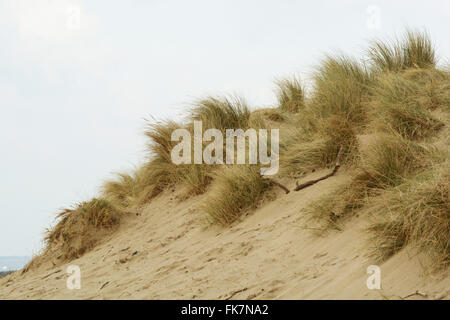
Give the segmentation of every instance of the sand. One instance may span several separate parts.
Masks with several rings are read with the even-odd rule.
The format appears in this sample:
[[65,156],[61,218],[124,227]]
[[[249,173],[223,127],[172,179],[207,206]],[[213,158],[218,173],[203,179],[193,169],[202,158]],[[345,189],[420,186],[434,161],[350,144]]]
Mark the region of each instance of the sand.
[[[229,228],[205,225],[204,215],[199,207],[205,194],[182,201],[178,200],[182,190],[168,190],[156,198],[137,215],[127,217],[116,232],[84,256],[67,264],[59,265],[56,260],[36,269],[22,275],[16,273],[0,280],[0,299],[402,299],[448,299],[450,295],[450,279],[448,271],[432,274],[425,273],[426,257],[415,255],[412,248],[405,249],[387,261],[378,265],[381,269],[381,290],[368,290],[366,283],[368,266],[375,263],[368,255],[370,247],[365,229],[369,219],[364,216],[357,216],[346,222],[342,231],[335,230],[319,236],[310,228],[303,209],[309,202],[327,193],[350,179],[349,174],[342,170],[335,176],[300,191],[287,194],[276,189],[277,199],[268,202]],[[81,290],[70,290],[66,288],[67,265],[78,265],[81,270]],[[320,176],[326,171],[317,171],[304,179],[312,179]],[[292,190],[295,186],[293,181],[284,181]]]

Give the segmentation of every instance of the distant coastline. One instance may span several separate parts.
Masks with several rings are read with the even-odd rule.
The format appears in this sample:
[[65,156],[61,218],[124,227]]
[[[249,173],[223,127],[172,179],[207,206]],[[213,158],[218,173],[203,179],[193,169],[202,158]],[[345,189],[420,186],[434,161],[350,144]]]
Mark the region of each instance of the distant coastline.
[[3,274],[3,273],[17,270],[21,269],[31,260],[31,256],[0,256],[0,273]]
[[7,272],[0,271],[0,278],[2,278],[14,272],[15,271],[5,271]]

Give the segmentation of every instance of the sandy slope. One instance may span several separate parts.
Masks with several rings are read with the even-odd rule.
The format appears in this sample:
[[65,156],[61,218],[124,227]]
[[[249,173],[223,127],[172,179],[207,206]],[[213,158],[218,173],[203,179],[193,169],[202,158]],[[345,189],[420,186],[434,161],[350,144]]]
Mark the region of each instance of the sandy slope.
[[[306,223],[302,210],[307,203],[328,192],[350,177],[343,170],[335,176],[303,190],[285,195],[280,191],[276,200],[268,203],[231,228],[205,227],[198,205],[203,195],[181,202],[177,199],[178,191],[168,191],[157,198],[138,216],[129,217],[116,233],[92,251],[81,258],[71,262],[82,267],[82,290],[70,290],[66,288],[66,265],[55,267],[45,267],[29,272],[22,276],[15,274],[0,280],[0,299],[131,299],[228,299],[342,299],[375,299],[404,297],[418,290],[430,298],[450,299],[450,278],[448,272],[426,277],[421,266],[422,259],[405,250],[381,265],[382,275],[382,290],[368,290],[366,286],[366,267],[372,263],[367,257],[368,246],[364,229],[367,219],[363,217],[356,217],[347,223],[343,231],[334,231],[322,237],[315,236],[310,229],[305,229]],[[413,295],[409,298],[426,298],[421,295]]]

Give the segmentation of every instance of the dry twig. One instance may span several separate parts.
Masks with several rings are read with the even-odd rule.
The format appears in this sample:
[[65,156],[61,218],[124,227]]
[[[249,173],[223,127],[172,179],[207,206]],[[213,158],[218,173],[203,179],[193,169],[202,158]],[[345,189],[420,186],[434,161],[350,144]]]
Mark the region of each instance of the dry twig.
[[294,191],[298,191],[314,184],[318,182],[326,179],[332,176],[337,172],[340,167],[340,160],[342,156],[343,148],[342,146],[341,146],[338,154],[336,160],[335,165],[332,172],[324,176],[317,179],[311,180],[306,182],[302,184],[298,184],[298,182],[296,182],[296,187],[294,190]]

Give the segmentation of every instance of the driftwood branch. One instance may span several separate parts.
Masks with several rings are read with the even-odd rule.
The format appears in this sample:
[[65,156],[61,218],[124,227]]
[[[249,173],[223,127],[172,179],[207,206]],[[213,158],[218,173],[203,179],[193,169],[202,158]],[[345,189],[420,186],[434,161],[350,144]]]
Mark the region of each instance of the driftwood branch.
[[405,299],[411,297],[415,295],[418,295],[426,298],[427,297],[429,296],[425,293],[419,292],[419,290],[415,291],[415,292],[410,294],[403,297],[401,297],[401,299]]
[[108,281],[104,283],[99,290],[101,290],[109,284],[109,281]]
[[271,178],[265,177],[262,178],[265,179],[269,181],[273,184],[279,187],[284,190],[287,195],[290,191],[287,187]]
[[229,300],[237,294],[243,292],[247,290],[248,288],[245,287],[245,288],[238,290],[237,290],[233,292],[227,297],[223,300]]
[[340,166],[340,161],[342,156],[343,150],[343,146],[341,146],[336,159],[335,165],[331,173],[314,180],[311,180],[301,184],[298,184],[298,182],[296,182],[296,187],[293,191],[298,191],[314,184],[318,182],[326,179],[332,176],[339,170]]

